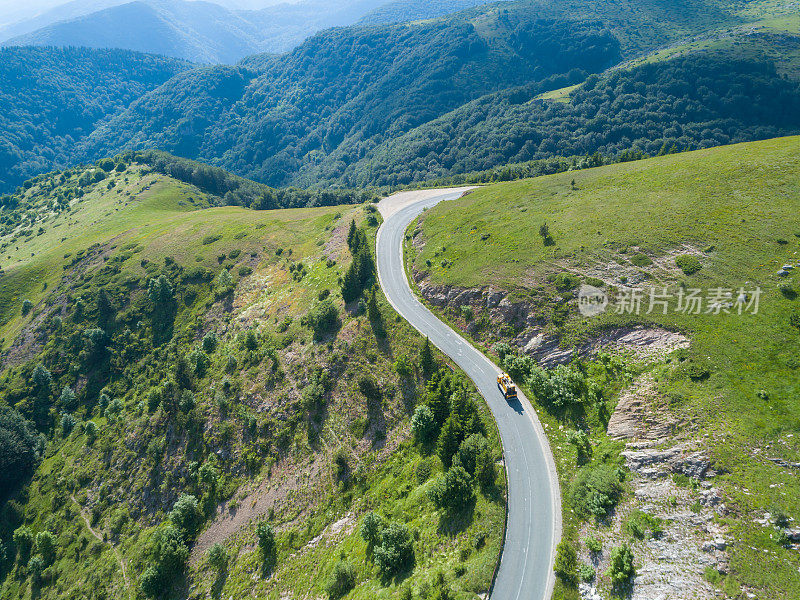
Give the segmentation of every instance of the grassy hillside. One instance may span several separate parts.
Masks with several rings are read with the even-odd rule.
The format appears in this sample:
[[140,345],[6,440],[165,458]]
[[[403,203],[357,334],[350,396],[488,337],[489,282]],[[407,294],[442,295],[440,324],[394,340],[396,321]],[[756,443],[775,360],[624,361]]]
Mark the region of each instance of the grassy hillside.
[[[800,226],[796,210],[800,184],[800,139],[793,137],[705,150],[485,187],[462,199],[440,205],[426,214],[414,246],[421,249],[413,264],[434,283],[464,287],[496,286],[511,292],[511,301],[520,301],[564,350],[622,326],[653,323],[688,335],[691,345],[651,372],[659,397],[669,399],[660,410],[681,422],[680,438],[699,441],[720,473],[714,483],[722,492],[727,511],[714,518],[732,534],[729,576],[708,575],[732,598],[743,589],[763,598],[794,598],[800,589],[797,554],[768,522],[759,524],[765,513],[800,518],[800,493],[795,472],[785,466],[800,459],[796,438],[800,430],[800,409],[796,394],[800,380],[796,351],[798,340],[797,268],[779,276],[782,265],[798,265]],[[603,289],[612,297],[608,312],[593,318],[582,317],[577,311],[577,287],[584,282]],[[706,303],[700,315],[676,311],[678,291],[696,288],[704,298],[718,296],[720,304]],[[642,314],[615,314],[624,291],[632,286],[644,291]],[[522,329],[508,324],[500,337],[480,328],[483,313],[476,309],[472,333],[485,343],[514,338]],[[648,315],[649,287],[669,288],[673,294],[666,316],[659,305]],[[762,291],[758,312],[738,310],[733,301],[743,288],[751,301],[758,286]],[[594,442],[604,438],[604,425],[588,422]],[[550,233],[547,243],[539,230],[545,223]]]
[[[338,281],[350,270],[351,254],[347,241],[351,221],[359,225],[359,265],[370,265],[369,248],[379,221],[371,204],[270,211],[212,205],[219,199],[139,163],[120,162],[104,178],[75,192],[75,178],[91,177],[98,167],[40,177],[3,210],[1,304],[3,348],[0,382],[0,482],[0,596],[5,598],[164,597],[279,597],[291,593],[325,595],[333,578],[353,598],[397,597],[399,588],[445,590],[473,599],[489,586],[502,539],[504,496],[499,441],[488,413],[472,387],[438,358],[422,372],[418,353],[423,341],[370,288],[371,271],[362,269],[365,290],[345,306]],[[433,493],[462,442],[471,433],[475,456],[487,470],[465,477],[458,509],[437,508]],[[409,416],[424,404],[446,409],[447,451],[437,447],[440,422],[431,423],[423,442],[413,435]],[[360,530],[369,513],[380,516],[369,546]]]

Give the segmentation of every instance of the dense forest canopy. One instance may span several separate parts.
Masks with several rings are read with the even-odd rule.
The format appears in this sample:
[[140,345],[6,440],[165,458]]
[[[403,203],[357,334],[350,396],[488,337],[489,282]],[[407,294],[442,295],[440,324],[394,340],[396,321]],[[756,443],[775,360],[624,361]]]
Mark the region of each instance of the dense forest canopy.
[[393,185],[486,169],[514,162],[598,153],[614,155],[634,149],[653,156],[664,148],[685,150],[800,133],[800,83],[780,76],[770,62],[736,59],[727,54],[705,54],[645,65],[631,70],[619,70],[602,77],[591,77],[571,94],[569,103],[530,98],[530,90],[493,94],[472,102],[441,118],[416,129],[377,148],[372,155],[347,168],[344,174],[333,169],[319,175],[320,179],[342,181],[350,185]]
[[[620,42],[598,22],[570,23],[526,18],[520,14],[499,14],[481,30],[472,23],[453,19],[425,24],[326,31],[312,38],[296,51],[273,61],[261,75],[246,68],[217,68],[188,72],[134,103],[127,111],[102,126],[92,135],[86,147],[87,156],[111,154],[122,149],[153,147],[196,159],[205,160],[272,185],[289,185],[296,170],[308,169],[337,151],[336,162],[345,165],[382,141],[405,132],[486,93],[576,69],[594,73],[620,60]],[[491,37],[485,33],[486,26],[494,29]]]
[[192,66],[189,62],[120,50],[105,50],[38,48],[0,48],[0,177],[0,190],[7,189],[38,173],[74,163],[75,142],[93,130],[101,120],[126,106],[134,99],[162,84],[176,74]]

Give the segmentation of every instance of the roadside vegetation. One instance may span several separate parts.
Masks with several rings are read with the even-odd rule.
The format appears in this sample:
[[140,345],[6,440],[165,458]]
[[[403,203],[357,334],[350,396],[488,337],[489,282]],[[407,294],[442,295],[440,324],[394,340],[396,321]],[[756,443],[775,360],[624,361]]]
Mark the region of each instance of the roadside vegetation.
[[[408,255],[429,284],[506,290],[509,303],[525,306],[525,316],[563,351],[578,347],[616,328],[650,324],[687,335],[691,346],[650,361],[596,354],[542,372],[517,344],[525,325],[511,321],[498,324],[485,306],[448,307],[446,317],[466,330],[513,375],[537,406],[554,448],[564,491],[566,539],[558,555],[564,596],[584,576],[616,587],[625,573],[631,574],[629,550],[658,533],[665,525],[626,510],[622,538],[629,547],[608,548],[612,569],[592,575],[572,557],[604,537],[579,540],[580,520],[597,521],[604,536],[603,515],[628,494],[619,442],[608,441],[598,407],[613,414],[618,390],[644,373],[652,378],[665,415],[677,424],[676,437],[698,443],[709,457],[725,507],[714,516],[713,525],[729,532],[729,571],[705,577],[731,598],[747,591],[766,598],[785,598],[798,594],[797,556],[776,516],[798,517],[800,493],[790,466],[799,462],[796,444],[800,419],[793,392],[799,380],[793,349],[797,342],[796,271],[799,230],[794,201],[798,193],[798,138],[782,138],[543,177],[487,187],[428,211],[409,231]],[[708,302],[698,315],[677,311],[676,301],[648,313],[648,294],[639,315],[614,309],[631,286],[648,289],[650,285],[678,290],[700,288]],[[606,314],[585,319],[577,311],[577,290],[584,283],[606,291],[612,299]],[[686,502],[699,511],[703,488],[696,477],[679,474],[673,478],[677,487],[689,490]],[[736,295],[744,288],[748,303],[761,287],[758,311],[736,309]],[[608,378],[613,387],[597,388],[597,375],[615,363],[618,375]]]

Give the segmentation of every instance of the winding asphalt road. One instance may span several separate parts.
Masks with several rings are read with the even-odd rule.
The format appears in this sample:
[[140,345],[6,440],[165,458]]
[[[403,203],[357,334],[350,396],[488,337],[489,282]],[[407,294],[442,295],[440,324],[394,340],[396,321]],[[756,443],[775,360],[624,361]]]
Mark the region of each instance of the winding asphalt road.
[[431,190],[396,194],[382,200],[378,208],[385,219],[377,234],[377,264],[380,283],[389,302],[406,320],[453,360],[473,381],[493,412],[501,435],[508,481],[508,515],[505,545],[492,596],[495,600],[549,600],[554,583],[553,566],[554,551],[561,534],[560,492],[553,459],[545,433],[528,399],[521,394],[518,401],[507,403],[497,386],[496,379],[499,369],[487,358],[425,307],[409,287],[403,264],[403,240],[407,227],[424,210],[441,202],[458,198],[471,188],[452,188],[444,190]]

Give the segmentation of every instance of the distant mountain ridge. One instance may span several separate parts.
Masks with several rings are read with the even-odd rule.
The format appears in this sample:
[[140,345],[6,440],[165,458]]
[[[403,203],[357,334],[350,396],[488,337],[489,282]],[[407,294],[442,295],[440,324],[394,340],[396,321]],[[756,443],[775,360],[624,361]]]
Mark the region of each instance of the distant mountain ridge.
[[321,29],[350,24],[386,0],[308,0],[295,4],[282,4],[259,10],[233,10],[216,3],[199,0],[134,0],[74,18],[50,24],[40,29],[14,37],[3,42],[4,46],[40,46],[104,48],[119,48],[179,58],[207,64],[232,64],[249,55],[265,52],[286,52]]
[[[6,36],[0,28],[0,38],[4,46],[40,46],[104,48],[118,48],[179,58],[207,64],[233,64],[247,56],[265,52],[280,53],[290,50],[318,31],[331,27],[350,25],[362,19],[365,24],[376,24],[435,17],[483,4],[487,0],[448,0],[438,3],[408,0],[386,4],[386,0],[305,0],[295,3],[282,3],[259,10],[243,10],[230,7],[231,2],[196,0],[135,0],[122,3],[118,0],[91,0],[88,4],[98,10],[86,10],[86,4],[67,3],[32,21],[44,25],[31,30],[31,23],[6,28]],[[63,15],[63,19],[51,22],[55,15]]]

